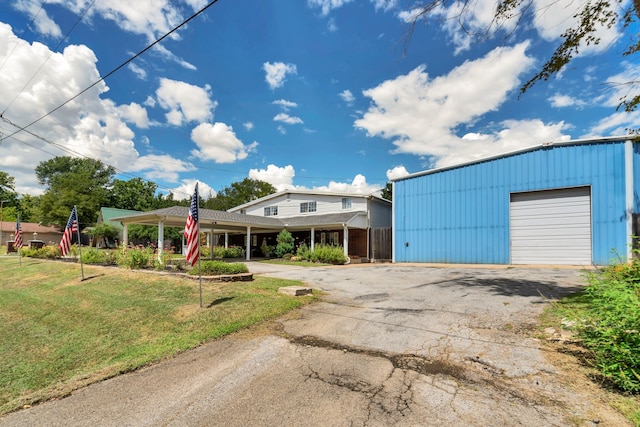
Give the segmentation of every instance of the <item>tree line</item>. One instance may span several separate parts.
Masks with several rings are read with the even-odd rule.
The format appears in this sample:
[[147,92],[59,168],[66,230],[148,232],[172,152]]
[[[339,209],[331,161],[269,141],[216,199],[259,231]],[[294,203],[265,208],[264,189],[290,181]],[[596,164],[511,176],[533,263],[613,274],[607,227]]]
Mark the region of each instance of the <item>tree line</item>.
[[[56,226],[62,230],[65,226],[73,206],[76,205],[81,229],[96,224],[101,207],[105,207],[141,211],[147,211],[175,206],[190,206],[190,195],[186,195],[184,199],[176,199],[173,193],[164,194],[158,191],[157,184],[138,177],[127,180],[115,179],[116,172],[114,168],[94,159],[60,156],[39,163],[35,170],[36,178],[45,190],[42,195],[36,196],[26,194],[20,195],[15,191],[15,179],[6,172],[0,170],[0,200],[3,201],[3,221],[15,221],[19,211],[21,221]],[[200,207],[206,209],[225,210],[277,192],[271,184],[262,181],[246,178],[242,181],[233,183],[213,195],[200,199]]]

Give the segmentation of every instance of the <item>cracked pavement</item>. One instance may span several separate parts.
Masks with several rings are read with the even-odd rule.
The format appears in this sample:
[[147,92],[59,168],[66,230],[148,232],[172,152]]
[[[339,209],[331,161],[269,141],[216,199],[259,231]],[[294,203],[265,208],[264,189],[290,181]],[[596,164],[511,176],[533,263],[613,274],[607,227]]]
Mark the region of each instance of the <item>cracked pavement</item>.
[[440,267],[384,264],[309,268],[249,263],[252,273],[299,280],[326,294],[321,301],[301,309],[298,316],[282,318],[274,334],[248,338],[236,335],[210,343],[161,363],[80,389],[67,398],[49,402],[0,418],[0,426],[121,426],[254,426],[386,426],[391,425],[424,426],[456,425],[467,426],[505,426],[625,425],[625,421],[613,411],[595,405],[586,392],[562,381],[561,374],[545,357],[546,347],[532,336],[532,328],[546,301],[580,290],[584,283],[580,270],[554,269]]

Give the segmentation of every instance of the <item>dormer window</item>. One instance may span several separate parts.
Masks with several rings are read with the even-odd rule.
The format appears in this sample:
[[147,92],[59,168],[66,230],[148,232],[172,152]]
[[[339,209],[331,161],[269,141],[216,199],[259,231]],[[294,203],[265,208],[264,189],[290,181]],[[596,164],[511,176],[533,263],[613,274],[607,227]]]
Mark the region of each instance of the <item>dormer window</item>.
[[352,199],[347,197],[343,197],[345,198],[342,198],[342,209],[344,210],[353,208],[352,207]]

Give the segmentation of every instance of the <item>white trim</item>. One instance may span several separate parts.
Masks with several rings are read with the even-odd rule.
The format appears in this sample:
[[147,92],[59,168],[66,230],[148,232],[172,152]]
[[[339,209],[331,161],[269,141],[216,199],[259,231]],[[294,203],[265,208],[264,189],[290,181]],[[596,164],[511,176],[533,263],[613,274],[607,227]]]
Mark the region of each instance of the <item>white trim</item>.
[[626,232],[627,254],[627,261],[631,260],[633,255],[632,248],[633,238],[632,240],[633,228],[634,194],[633,165],[633,143],[630,139],[625,142],[625,178],[626,220]]
[[391,180],[394,182],[432,174],[467,166],[508,157],[519,154],[535,151],[541,149],[561,146],[582,145],[609,142],[632,142],[637,136],[624,135],[626,136],[606,137],[590,139],[585,139],[551,142],[546,142],[541,144],[482,158],[453,165],[444,167],[431,169],[414,173],[398,178]]
[[392,207],[391,211],[392,219],[392,243],[391,241],[392,249],[392,263],[396,263],[396,249],[395,251],[396,243],[396,239],[397,233],[394,231],[397,230],[396,225],[396,213],[395,209],[396,201],[395,192],[396,182],[392,180]]

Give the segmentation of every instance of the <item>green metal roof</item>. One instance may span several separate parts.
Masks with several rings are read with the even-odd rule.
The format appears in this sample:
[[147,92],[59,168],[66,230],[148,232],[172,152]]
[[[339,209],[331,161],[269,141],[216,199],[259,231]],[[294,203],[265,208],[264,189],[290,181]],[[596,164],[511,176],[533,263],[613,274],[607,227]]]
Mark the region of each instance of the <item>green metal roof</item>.
[[123,228],[121,223],[116,221],[112,221],[113,218],[119,218],[137,214],[141,213],[141,211],[122,209],[102,207],[98,219],[98,223],[103,222],[110,225],[115,226],[118,230],[122,230]]

